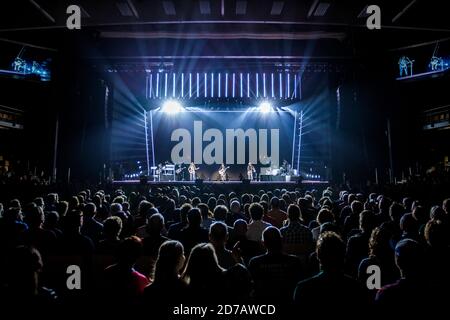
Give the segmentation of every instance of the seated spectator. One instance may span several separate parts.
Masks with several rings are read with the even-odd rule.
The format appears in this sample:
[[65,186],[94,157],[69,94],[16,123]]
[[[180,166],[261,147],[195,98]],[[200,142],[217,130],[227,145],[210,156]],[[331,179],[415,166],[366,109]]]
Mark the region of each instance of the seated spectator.
[[202,228],[209,230],[210,225],[214,222],[214,219],[211,217],[213,216],[207,205],[203,203],[199,203],[197,207],[198,208],[200,209],[202,217]]
[[326,232],[320,235],[317,245],[316,252],[320,264],[321,272],[314,276],[298,283],[294,295],[294,301],[296,305],[296,309],[304,315],[320,315],[320,317],[334,316],[345,316],[345,318],[354,318],[361,315],[361,312],[367,312],[368,302],[366,291],[357,281],[349,277],[344,274],[345,245],[340,236],[332,232]]
[[[188,284],[188,297],[187,301],[194,303],[201,301],[205,303],[213,301],[220,301],[224,294],[223,289],[225,285],[224,282],[224,269],[220,267],[215,253],[214,248],[211,244],[201,243],[193,247],[190,254],[183,272],[182,279]],[[216,294],[211,295],[212,291]]]
[[440,303],[436,299],[437,292],[429,290],[424,278],[424,252],[423,248],[417,241],[410,239],[403,239],[396,244],[395,251],[395,262],[400,272],[401,277],[398,281],[383,287],[379,290],[376,296],[376,303],[381,315],[390,314],[399,314],[411,316],[419,313],[425,305],[434,305],[439,308]]
[[424,236],[424,230],[425,226],[429,219],[429,216],[427,212],[423,206],[417,205],[418,206],[414,206],[412,213],[412,214],[416,221],[418,226],[418,231],[419,235],[423,240]]
[[155,214],[159,214],[159,212],[157,208],[153,207],[147,210],[147,216],[145,220],[145,224],[142,225],[135,230],[135,235],[142,239],[146,238],[149,234],[149,230],[150,226],[149,227],[150,222],[149,221],[151,216]]
[[116,254],[116,252],[121,241],[119,236],[121,232],[122,226],[122,220],[118,217],[109,217],[104,221],[103,230],[103,239],[99,241],[96,249],[97,253],[107,255],[112,255]]
[[28,227],[22,220],[23,220],[22,214],[20,208],[16,207],[11,207],[5,211],[1,220],[0,221],[0,248],[4,252],[8,251],[19,245],[23,245],[23,236]]
[[32,308],[33,311],[42,310],[48,311],[48,308],[55,307],[55,302],[57,302],[57,295],[53,290],[42,286],[40,276],[43,266],[42,258],[38,250],[25,246],[17,246],[11,253],[8,259],[6,285],[5,287],[0,288],[0,296],[3,306],[2,312],[5,312],[5,307],[12,307],[17,313],[17,308]]
[[59,246],[59,253],[62,255],[68,255],[83,256],[87,257],[91,256],[94,250],[94,245],[91,239],[81,234],[80,230],[82,225],[82,212],[79,210],[75,210],[68,212],[64,218],[64,223],[63,234]]
[[234,222],[239,219],[241,219],[246,220],[246,219],[245,215],[241,212],[241,206],[239,202],[240,201],[235,200],[231,202],[230,207],[230,212],[229,217],[227,220],[227,225],[229,226],[233,226]]
[[347,238],[351,237],[353,234],[357,232],[357,230],[354,230],[359,228],[360,214],[364,209],[364,206],[362,202],[356,200],[351,203],[351,211],[350,215],[346,217],[344,222],[343,229],[343,235]]
[[440,220],[430,220],[425,227],[425,235],[427,254],[426,261],[427,259],[427,272],[430,278],[430,283],[433,289],[443,293],[450,284],[450,276],[448,272],[450,268],[450,251],[448,230],[444,222]]
[[318,214],[317,217],[317,223],[320,225],[312,229],[312,234],[314,242],[318,240],[320,233],[320,226],[327,222],[334,223],[334,216],[332,212],[328,209],[321,209]]
[[252,257],[263,254],[265,250],[260,242],[251,241],[247,239],[248,223],[244,220],[240,219],[235,221],[228,244],[228,249],[238,250],[240,256],[243,260],[246,266],[249,261]]
[[224,205],[217,205],[214,209],[213,213],[214,221],[220,221],[226,223],[227,218],[229,214],[228,208]]
[[163,243],[169,239],[162,234],[164,229],[164,218],[161,214],[157,213],[151,216],[148,220],[147,228],[147,232],[148,236],[143,239],[143,249],[144,255],[150,256],[156,258],[160,247]]
[[180,209],[179,222],[177,222],[171,225],[170,226],[168,230],[168,238],[176,240],[180,240],[180,234],[182,229],[185,228],[188,222],[187,219],[188,212],[192,209],[192,205],[186,203],[182,205]]
[[224,222],[215,222],[210,226],[209,233],[209,241],[213,246],[220,266],[225,269],[229,269],[231,267],[236,264],[236,263],[232,255],[232,252],[225,247],[226,243],[228,239],[228,229]]
[[[362,260],[358,268],[358,280],[365,286],[369,275],[368,276],[367,270],[369,266],[374,265],[379,267],[382,275],[381,280],[381,285],[386,285],[395,281],[399,278],[399,273],[395,264],[394,251],[391,246],[391,237],[392,235],[389,229],[386,225],[382,225],[373,229],[369,242],[369,257]],[[376,289],[371,292],[373,298],[376,293]]]
[[268,202],[264,201],[259,201],[259,203],[263,208],[263,216],[262,221],[263,221],[271,225],[277,224],[276,223],[276,222],[272,217],[268,216],[269,206]]
[[248,268],[254,282],[255,298],[259,301],[275,301],[282,302],[290,301],[296,284],[301,278],[301,264],[299,259],[294,256],[282,253],[282,241],[280,231],[272,226],[270,226],[263,231],[263,243],[267,251],[265,254],[255,257],[250,260]]
[[163,243],[159,249],[158,257],[156,261],[153,282],[144,289],[144,303],[152,305],[152,312],[154,309],[161,310],[158,314],[162,315],[167,310],[168,306],[178,303],[183,303],[187,297],[186,296],[187,284],[181,279],[180,274],[181,270],[185,262],[184,249],[181,243],[173,240],[170,240]]
[[400,220],[400,228],[402,232],[401,238],[399,239],[412,239],[418,241],[419,241],[418,224],[412,213],[405,213]]
[[94,203],[90,202],[85,205],[83,209],[83,224],[81,228],[81,233],[86,236],[90,238],[94,243],[98,243],[102,236],[103,225],[99,222],[94,219],[95,215],[96,215],[97,209]]
[[386,222],[388,224],[392,231],[393,237],[393,241],[396,242],[400,240],[402,232],[400,228],[400,220],[403,215],[404,215],[405,211],[404,206],[397,202],[393,202],[395,203],[392,203],[389,209],[389,214],[390,220]]
[[199,243],[208,241],[208,231],[201,227],[201,214],[199,208],[194,208],[189,211],[187,219],[188,223],[186,227],[181,230],[180,235],[180,241],[183,245],[185,249],[186,253],[189,253],[192,248]]
[[139,300],[137,299],[144,291],[145,287],[149,285],[152,282],[148,278],[134,269],[134,265],[142,253],[142,241],[136,236],[128,237],[119,245],[117,255],[117,263],[109,266],[104,270],[102,286],[103,293],[106,303],[119,302],[126,305],[131,303],[135,303]]
[[29,227],[24,233],[24,240],[27,245],[35,248],[45,255],[47,255],[54,252],[56,247],[56,235],[52,231],[44,229],[43,226],[45,217],[43,210],[43,200],[42,202],[42,206],[37,206],[33,204],[32,206],[27,206],[25,214],[26,221]]
[[264,210],[262,206],[258,203],[254,203],[250,205],[249,211],[251,218],[251,222],[248,224],[247,239],[252,241],[261,242],[262,240],[262,234],[265,229],[271,225],[263,221],[262,221]]
[[270,201],[270,211],[268,211],[268,216],[272,219],[273,219],[274,223],[273,225],[278,228],[280,228],[283,226],[283,222],[288,218],[286,212],[280,209],[280,199],[277,197],[273,197]]
[[60,221],[60,217],[57,211],[49,211],[45,213],[44,229],[52,231],[55,235],[57,240],[59,240],[60,239],[62,235],[62,231],[59,227]]
[[296,255],[309,255],[314,248],[314,244],[312,234],[310,230],[300,222],[301,214],[300,208],[296,205],[292,204],[289,205],[287,213],[288,217],[288,221],[286,226],[281,228],[280,231],[283,241],[283,246],[284,252]]
[[240,263],[227,270],[225,270],[219,266],[213,245],[205,243],[200,243],[193,248],[186,264],[182,277],[188,285],[187,299],[187,303],[198,303],[200,300],[203,303],[216,303],[222,301],[226,303],[241,303],[248,300],[251,286],[251,280],[247,270]]
[[349,238],[347,242],[346,259],[346,273],[352,276],[356,277],[358,271],[358,267],[360,263],[363,259],[368,257],[369,251],[369,240],[371,236],[372,231],[375,227],[376,223],[376,219],[375,214],[371,211],[365,210],[360,213],[359,226],[360,232]]
[[58,198],[58,194],[56,193],[50,193],[46,196],[45,203],[44,212],[51,211],[56,211],[57,209],[57,205],[59,200]]

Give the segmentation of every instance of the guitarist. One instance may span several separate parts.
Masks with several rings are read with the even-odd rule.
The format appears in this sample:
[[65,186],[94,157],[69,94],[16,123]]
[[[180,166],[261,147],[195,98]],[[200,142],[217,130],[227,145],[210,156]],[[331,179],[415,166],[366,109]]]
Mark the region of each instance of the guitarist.
[[176,173],[177,180],[184,180],[184,171],[186,168],[181,164],[175,166],[179,166],[179,168],[175,170],[175,175]]
[[218,172],[219,173],[220,181],[226,181],[226,176],[227,178],[226,172],[229,167],[224,167],[226,166],[222,163],[220,168]]
[[199,168],[195,166],[194,162],[191,162],[191,163],[188,168],[188,170],[190,177],[190,181],[195,181],[196,177],[196,172]]
[[249,180],[253,180],[253,173],[257,171],[256,170],[252,163],[250,162],[249,161],[247,168],[247,177]]

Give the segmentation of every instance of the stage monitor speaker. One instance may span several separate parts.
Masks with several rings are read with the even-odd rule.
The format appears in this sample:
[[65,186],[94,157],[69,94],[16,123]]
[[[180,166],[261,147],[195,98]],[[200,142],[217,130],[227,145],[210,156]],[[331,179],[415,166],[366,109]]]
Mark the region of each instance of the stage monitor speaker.
[[242,182],[243,184],[248,185],[250,184],[250,180],[248,179],[243,179]]

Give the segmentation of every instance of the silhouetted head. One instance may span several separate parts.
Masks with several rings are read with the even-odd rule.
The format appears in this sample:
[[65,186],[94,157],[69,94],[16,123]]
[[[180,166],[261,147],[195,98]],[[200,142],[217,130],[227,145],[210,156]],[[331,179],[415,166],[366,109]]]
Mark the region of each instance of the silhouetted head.
[[420,244],[416,241],[411,239],[405,239],[398,242],[395,248],[395,261],[397,266],[401,273],[402,277],[407,278],[412,277],[419,276],[422,270],[422,266],[424,255],[423,249]]
[[254,203],[250,205],[249,209],[250,215],[252,220],[256,221],[261,220],[264,214],[264,210],[262,205],[258,203]]
[[317,244],[316,253],[321,266],[321,269],[325,271],[337,272],[341,272],[343,271],[346,247],[343,241],[339,235],[333,232],[325,232],[320,235]]
[[228,239],[228,229],[226,224],[220,221],[214,223],[210,226],[209,233],[209,238],[211,243],[217,248],[218,246],[222,246],[224,247],[226,242]]
[[143,248],[142,241],[139,237],[133,236],[127,238],[119,245],[117,253],[117,258],[119,263],[125,265],[129,266],[133,266],[142,253]]
[[266,228],[263,232],[262,237],[263,243],[269,253],[278,253],[282,251],[282,239],[280,231],[275,227],[271,226]]
[[179,242],[174,240],[170,240],[163,243],[159,249],[158,256],[155,264],[154,281],[157,282],[170,280],[179,276],[181,268],[183,267],[185,261],[184,250],[184,246]]

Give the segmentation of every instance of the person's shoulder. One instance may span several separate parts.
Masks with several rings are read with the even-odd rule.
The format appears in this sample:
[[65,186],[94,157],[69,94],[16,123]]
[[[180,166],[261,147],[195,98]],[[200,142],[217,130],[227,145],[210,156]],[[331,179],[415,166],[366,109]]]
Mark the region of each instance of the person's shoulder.
[[376,295],[375,300],[378,302],[383,302],[397,292],[400,288],[400,281],[396,281],[396,282],[389,284],[386,285],[379,289]]
[[301,290],[306,290],[310,288],[315,286],[316,284],[320,282],[322,277],[322,273],[319,273],[303,280],[299,281],[296,286],[296,291]]
[[266,254],[262,254],[262,255],[255,256],[250,259],[249,262],[249,267],[252,266],[253,266],[257,265],[263,261],[267,258],[267,256]]

